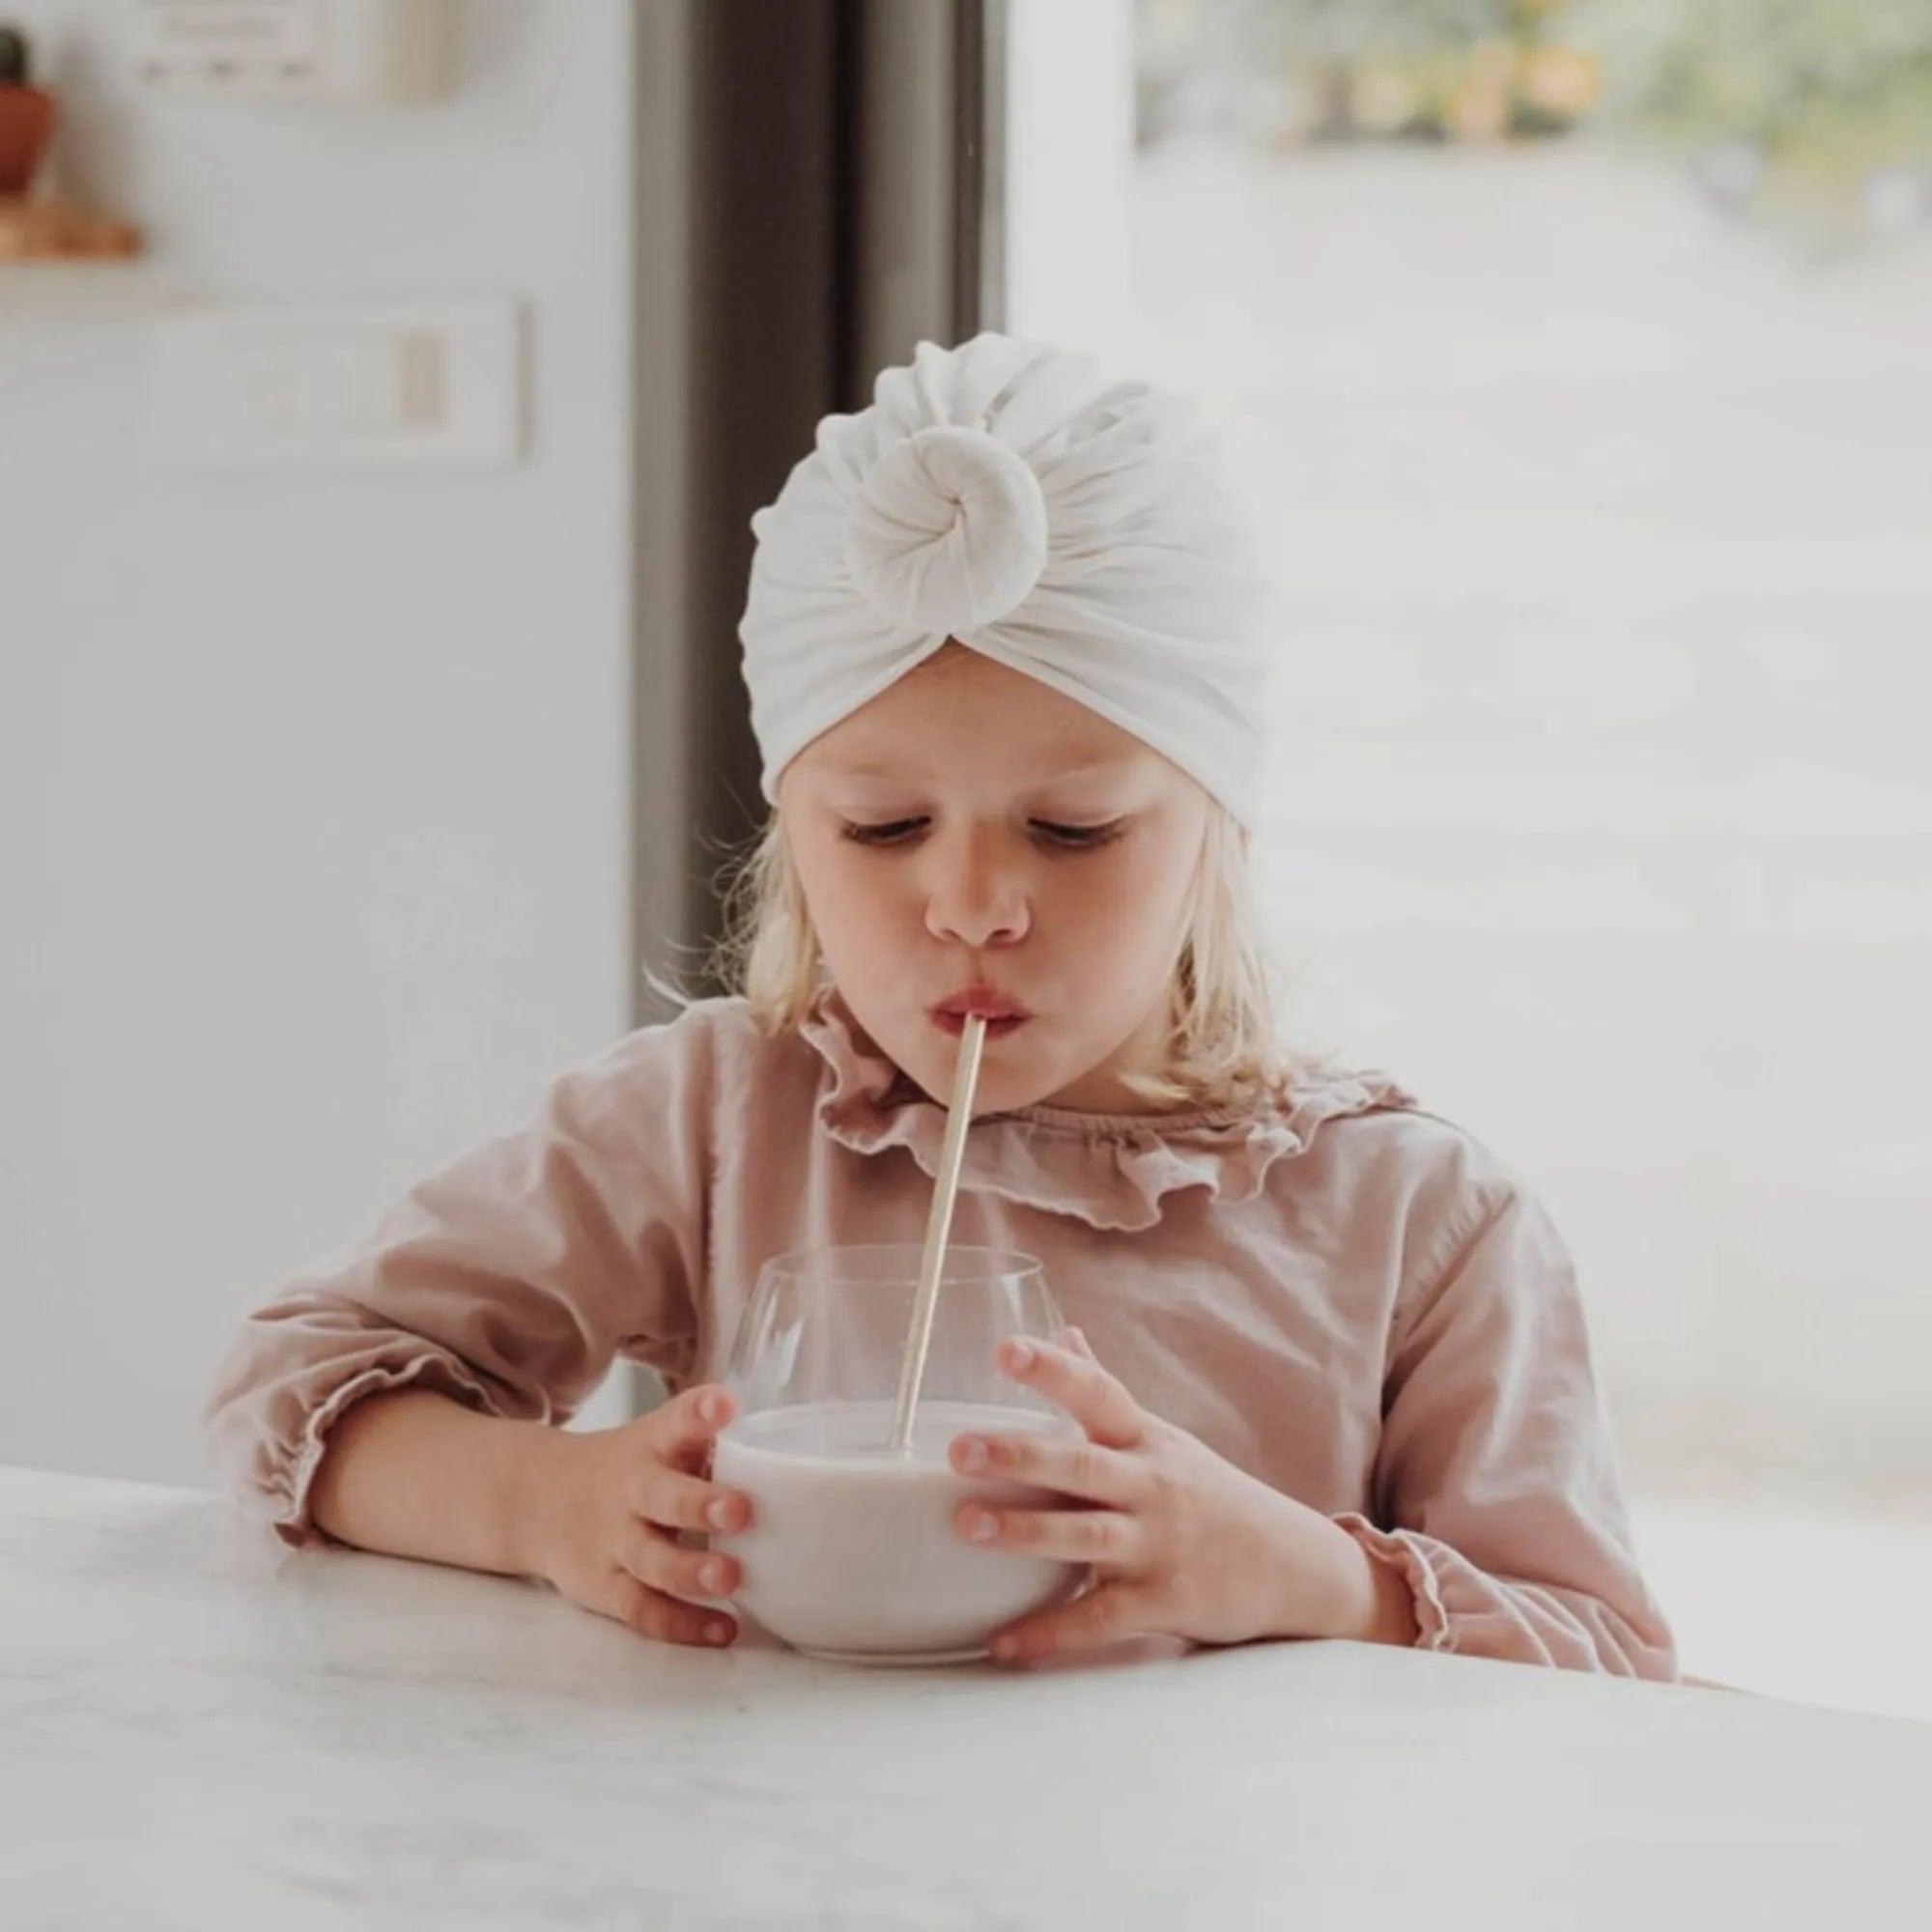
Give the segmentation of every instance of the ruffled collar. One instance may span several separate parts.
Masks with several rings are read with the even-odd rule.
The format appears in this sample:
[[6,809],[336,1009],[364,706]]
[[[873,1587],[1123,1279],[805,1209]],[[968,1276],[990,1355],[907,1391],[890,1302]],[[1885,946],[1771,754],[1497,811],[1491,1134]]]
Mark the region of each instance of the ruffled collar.
[[[1257,1197],[1273,1163],[1304,1151],[1324,1121],[1414,1103],[1413,1096],[1380,1074],[1311,1065],[1296,1071],[1282,1096],[1248,1109],[1095,1115],[1037,1104],[980,1118],[970,1126],[962,1158],[961,1188],[1080,1219],[1098,1230],[1138,1231],[1158,1222],[1166,1194],[1204,1185],[1214,1199],[1236,1204]],[[816,1109],[818,1123],[838,1143],[866,1156],[903,1147],[928,1178],[937,1175],[946,1124],[945,1110],[918,1088],[866,1035],[837,993],[823,995],[799,1031],[825,1062]]]

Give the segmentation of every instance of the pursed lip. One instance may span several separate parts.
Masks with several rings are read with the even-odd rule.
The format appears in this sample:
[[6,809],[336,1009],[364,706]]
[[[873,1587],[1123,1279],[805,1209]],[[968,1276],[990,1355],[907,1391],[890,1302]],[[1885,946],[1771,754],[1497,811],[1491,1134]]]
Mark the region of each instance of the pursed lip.
[[1032,1016],[1020,1003],[988,987],[971,987],[954,994],[930,1009],[935,1019],[963,1019],[973,1015],[982,1016],[990,1023],[1005,1021],[1018,1022]]
[[[985,1030],[988,1042],[1000,1040],[1032,1023],[1031,1015],[989,1019]],[[951,1037],[963,1039],[969,1021],[966,1015],[951,1011],[935,1010],[931,1016],[936,1028]]]

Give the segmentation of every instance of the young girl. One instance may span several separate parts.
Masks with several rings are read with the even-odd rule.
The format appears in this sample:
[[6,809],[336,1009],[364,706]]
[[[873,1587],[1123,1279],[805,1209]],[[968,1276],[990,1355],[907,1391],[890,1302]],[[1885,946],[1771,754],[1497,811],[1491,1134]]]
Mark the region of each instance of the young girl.
[[[1671,1634],[1636,1569],[1570,1261],[1545,1213],[1485,1148],[1383,1079],[1301,1061],[1279,1048],[1244,892],[1261,743],[1262,588],[1188,409],[1141,384],[1103,384],[1084,356],[988,333],[883,374],[869,410],[827,418],[775,503],[761,512],[742,644],[773,819],[742,881],[737,998],[704,1000],[556,1078],[533,1122],[421,1180],[362,1242],[302,1275],[244,1324],[208,1404],[209,1444],[228,1483],[297,1547],[321,1539],[546,1580],[582,1606],[679,1643],[729,1642],[738,1562],[688,1534],[743,1529],[752,1504],[708,1481],[710,1445],[734,1409],[713,1378],[763,1261],[798,1247],[922,1239],[964,1012],[993,1014],[952,1237],[1036,1255],[1071,1324],[1055,1345],[1006,1345],[1003,1369],[1071,1413],[1087,1439],[959,1438],[955,1466],[1031,1478],[1078,1507],[960,1513],[962,1538],[1095,1565],[1096,1588],[1005,1632],[995,1654],[1020,1662],[1147,1634],[1211,1643],[1329,1635],[1665,1680],[1676,1675]],[[619,1355],[658,1369],[675,1399],[648,1417],[598,1433],[558,1429]]]

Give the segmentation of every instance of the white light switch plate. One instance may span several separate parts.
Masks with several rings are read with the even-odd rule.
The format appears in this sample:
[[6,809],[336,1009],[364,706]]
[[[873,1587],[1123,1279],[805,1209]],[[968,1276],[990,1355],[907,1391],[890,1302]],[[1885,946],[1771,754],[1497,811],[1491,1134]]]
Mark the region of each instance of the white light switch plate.
[[195,312],[156,323],[152,423],[164,457],[185,468],[215,470],[453,469],[497,468],[516,464],[523,452],[526,411],[522,306],[510,296],[311,305],[269,305]]
[[125,0],[126,46],[129,72],[136,87],[165,93],[386,104],[431,101],[449,92],[454,63],[455,19],[451,0]]

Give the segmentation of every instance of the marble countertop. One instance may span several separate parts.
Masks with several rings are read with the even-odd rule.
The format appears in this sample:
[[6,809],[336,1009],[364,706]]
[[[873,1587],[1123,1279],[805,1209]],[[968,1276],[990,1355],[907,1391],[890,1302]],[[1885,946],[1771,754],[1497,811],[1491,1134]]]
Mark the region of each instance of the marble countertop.
[[661,1648],[527,1583],[345,1551],[291,1552],[203,1492],[0,1467],[0,1928],[626,1928],[626,1932],[1073,1928],[1619,1928],[1725,1922],[1763,1928],[1912,1917],[1932,1797],[1932,1726],[1709,1690],[1584,1678],[1518,1665],[1335,1643],[1149,1656],[1012,1676],[982,1668],[882,1673],[812,1663],[753,1641],[724,1655]]

